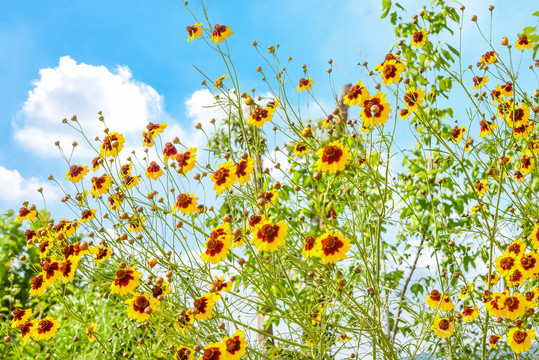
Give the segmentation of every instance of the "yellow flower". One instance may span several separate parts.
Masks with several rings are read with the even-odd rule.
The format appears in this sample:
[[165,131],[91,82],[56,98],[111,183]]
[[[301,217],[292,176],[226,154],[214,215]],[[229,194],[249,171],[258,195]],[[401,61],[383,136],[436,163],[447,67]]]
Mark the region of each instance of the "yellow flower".
[[518,354],[530,350],[532,341],[537,336],[534,329],[525,330],[516,327],[512,329],[507,333],[507,342],[512,350]]
[[539,271],[539,256],[534,252],[530,252],[520,257],[519,262],[519,267],[523,272],[524,280],[529,279],[535,279]]
[[440,318],[436,317],[432,326],[432,329],[437,336],[440,337],[445,338],[450,336],[453,335],[454,331],[454,327],[452,323],[452,319],[448,318]]
[[530,42],[526,34],[521,34],[523,35],[520,35],[518,40],[515,43],[515,47],[519,50],[531,49],[534,45],[532,42]]
[[215,87],[215,90],[223,86],[223,80],[229,76],[225,74],[220,77],[218,77],[216,81],[213,83]]
[[94,342],[95,340],[94,335],[97,328],[97,324],[95,323],[93,323],[93,324],[86,328],[86,334],[88,338],[89,342]]
[[363,126],[367,128],[371,128],[374,124],[378,125],[382,125],[386,122],[389,117],[389,115],[392,111],[386,101],[386,96],[383,92],[378,92],[372,97],[365,99],[360,105],[362,108],[361,115]]
[[481,120],[480,123],[481,128],[480,129],[479,137],[483,137],[494,134],[492,130],[496,128],[497,126],[498,125],[494,123],[489,121],[483,120]]
[[302,78],[299,80],[299,84],[297,87],[297,91],[309,90],[314,82],[310,76],[308,79]]
[[21,324],[23,324],[27,322],[30,317],[32,317],[33,314],[31,309],[21,309],[17,308],[11,313],[13,314],[12,327],[17,327]]
[[276,250],[284,244],[285,238],[287,234],[288,228],[284,221],[279,221],[277,224],[273,225],[268,220],[264,220],[257,226],[253,232],[253,236],[252,243],[261,251],[268,251],[272,252]]
[[116,157],[123,148],[125,143],[125,140],[122,134],[118,134],[117,132],[113,132],[108,134],[104,139],[100,149],[100,156],[104,156],[108,157],[109,156]]
[[193,213],[197,211],[197,206],[198,202],[196,201],[200,198],[195,197],[195,194],[190,194],[182,193],[177,196],[177,200],[173,207],[174,212],[175,211],[179,211],[184,214],[188,214]]
[[353,105],[357,105],[365,99],[369,98],[369,94],[367,89],[364,86],[363,82],[359,81],[358,82],[358,83],[350,88],[344,98],[343,104],[351,106]]
[[411,40],[411,44],[416,47],[418,48],[423,46],[426,42],[428,38],[428,33],[425,29],[421,29],[421,30],[414,32],[414,33]]
[[177,149],[176,148],[173,143],[169,142],[167,142],[163,150],[163,158],[165,163],[167,163],[167,162],[170,158],[175,159],[175,158],[178,153]]
[[193,311],[194,309],[194,318],[199,321],[211,318],[214,306],[216,301],[220,298],[220,294],[211,293],[207,293],[199,298],[194,300]]
[[30,296],[34,297],[42,295],[47,287],[45,280],[45,276],[44,272],[41,272],[31,280],[31,288],[29,291]]
[[24,323],[19,324],[18,327],[21,332],[22,337],[23,339],[23,343],[26,345],[29,341],[32,336],[33,338],[33,332],[36,327],[37,327],[38,319],[33,319],[35,320],[28,321]]
[[464,308],[462,312],[463,317],[463,321],[467,322],[472,321],[479,316],[479,308],[475,305],[473,306],[464,306]]
[[229,292],[231,290],[232,286],[232,285],[231,281],[225,283],[224,276],[218,277],[219,276],[214,276],[215,281],[214,282],[210,287],[210,292],[215,293],[219,293],[223,291],[225,292]]
[[217,171],[210,175],[211,180],[214,182],[214,189],[217,194],[220,194],[231,187],[236,181],[236,173],[234,165],[231,161],[227,161],[219,166]]
[[486,52],[482,57],[481,55],[480,61],[485,65],[490,65],[496,62],[497,62],[496,54],[497,56],[498,54],[498,53],[494,51],[488,51],[490,52]]
[[301,156],[305,154],[309,151],[309,149],[305,143],[299,142],[294,147],[293,151],[296,155]]
[[265,200],[265,208],[267,209],[273,205],[275,205],[276,202],[279,196],[279,193],[274,189],[273,189],[269,191],[261,194],[263,199]]
[[60,270],[63,281],[66,283],[72,282],[74,280],[74,276],[78,266],[79,258],[75,257],[70,258],[72,259],[68,259],[64,261],[59,264],[59,270]]
[[137,320],[138,322],[142,322],[150,318],[151,312],[158,310],[158,300],[154,298],[149,298],[146,293],[142,294],[135,294],[132,298],[125,301],[129,306],[127,310],[127,315],[131,318]]
[[104,175],[100,177],[93,177],[92,180],[92,186],[91,191],[92,195],[96,198],[99,198],[102,194],[106,194],[108,191],[111,185],[111,179],[108,175]]
[[496,335],[491,335],[489,339],[489,344],[491,348],[496,348],[497,344],[500,339],[500,337]]
[[304,259],[306,259],[317,255],[317,253],[316,238],[312,237],[313,236],[308,236],[305,240],[305,245],[303,246],[302,253]]
[[140,176],[138,175],[134,176],[126,176],[122,178],[122,183],[125,184],[126,189],[130,189],[136,186],[138,183],[140,179]]
[[337,232],[330,230],[326,230],[326,232],[317,239],[316,242],[318,249],[316,255],[321,258],[324,264],[329,263],[336,263],[337,261],[345,259],[348,251],[351,247],[350,240],[346,238],[341,234]]
[[102,243],[97,247],[89,248],[90,253],[94,255],[94,263],[99,264],[107,260],[111,257],[112,251],[111,247],[109,247],[105,248],[104,244]]
[[193,169],[196,162],[196,156],[197,148],[189,148],[187,151],[178,153],[175,158],[178,163],[177,168],[177,172],[182,175],[185,175],[189,171]]
[[40,320],[34,327],[33,325],[31,337],[37,341],[42,340],[47,340],[54,336],[60,326],[58,320],[53,319],[53,318],[48,316],[44,319]]
[[200,23],[196,23],[196,24],[189,26],[187,26],[188,38],[187,42],[188,41],[190,41],[196,38],[198,38],[202,36],[203,32],[202,25],[204,24]]
[[81,216],[79,220],[79,223],[86,223],[94,219],[95,218],[96,210],[97,209],[90,209],[92,210],[87,209],[82,211]]
[[22,222],[23,220],[27,220],[31,221],[35,219],[37,216],[37,211],[34,209],[29,209],[25,207],[21,207],[23,208],[20,208],[18,218],[17,216],[16,221]]
[[462,287],[458,297],[459,300],[466,299],[471,291],[472,293],[474,289],[474,284],[470,282],[465,286]]
[[500,275],[505,277],[510,275],[519,265],[519,263],[516,256],[512,254],[505,253],[495,259],[496,270]]
[[203,356],[198,360],[223,360],[228,359],[227,355],[225,353],[225,345],[222,343],[209,343],[204,349]]
[[378,70],[382,78],[382,80],[385,85],[389,85],[393,83],[401,80],[401,73],[406,69],[406,65],[399,61],[395,59],[391,60],[387,60],[383,62],[383,66],[378,67]]
[[533,170],[534,164],[534,157],[532,156],[527,156],[526,154],[522,154],[520,171],[524,176],[528,174]]
[[323,148],[318,150],[317,155],[318,153],[319,158],[317,162],[317,169],[323,171],[327,171],[333,173],[344,170],[346,166],[351,158],[351,155],[349,149],[343,145],[343,143],[339,141],[334,141],[329,144]]
[[129,227],[129,232],[134,232],[138,234],[138,233],[142,231],[143,225],[146,220],[143,216],[138,216],[134,214],[128,219]]
[[214,26],[214,30],[211,37],[211,41],[216,44],[219,42],[222,42],[227,38],[233,34],[233,33],[228,26],[224,25],[217,24]]
[[485,303],[485,307],[491,316],[495,317],[499,317],[502,316],[503,312],[504,303],[505,297],[509,294],[508,290],[505,290],[504,293],[496,293],[498,292],[493,293],[491,298],[486,302]]
[[253,159],[249,157],[249,158],[241,160],[241,161],[235,164],[235,173],[238,181],[240,185],[244,185],[247,182],[251,180],[251,174],[253,174],[254,170],[254,159]]
[[529,237],[535,250],[539,248],[539,224],[535,223],[534,228],[531,235]]
[[529,119],[530,114],[530,110],[528,106],[523,103],[521,106],[510,109],[509,110],[506,115],[506,120],[510,128],[526,125]]
[[182,333],[183,333],[191,328],[193,324],[195,319],[193,315],[188,312],[189,311],[182,310],[182,314],[178,318],[177,316],[176,328]]
[[477,192],[477,194],[479,197],[483,197],[488,190],[488,185],[487,187],[488,181],[489,180],[485,179],[479,182],[478,182],[474,185]]
[[426,302],[430,308],[437,309],[441,311],[451,311],[455,306],[451,300],[448,294],[442,294],[435,289],[427,296]]
[[69,170],[66,174],[66,178],[64,179],[68,180],[69,179],[72,183],[76,183],[81,180],[82,180],[85,175],[88,174],[89,170],[87,166],[77,165],[72,165]]
[[245,355],[247,347],[247,342],[245,339],[245,331],[236,330],[236,332],[230,337],[226,337],[221,340],[224,345],[225,355],[228,360],[238,360]]
[[114,281],[110,284],[110,293],[113,294],[126,295],[130,293],[135,294],[135,288],[139,285],[140,281],[139,280],[141,273],[135,270],[137,266],[133,266],[126,269],[121,269],[117,271]]
[[419,88],[417,89],[413,87],[410,87],[407,91],[403,99],[405,107],[407,105],[407,109],[410,113],[418,109],[418,107],[422,105],[425,96],[425,92],[421,89]]
[[226,222],[221,225],[213,229],[208,239],[205,244],[206,249],[202,252],[201,257],[202,260],[214,264],[216,264],[225,258],[229,252],[232,246],[233,234],[229,230],[229,224],[230,223]]
[[480,89],[489,80],[488,76],[481,77],[477,76],[476,75],[473,79],[474,86],[473,89],[474,90]]
[[157,180],[162,174],[163,176],[163,172],[159,165],[154,161],[152,161],[149,165],[145,173],[146,177],[151,178],[149,179]]
[[519,293],[515,293],[512,295],[503,295],[499,302],[503,306],[500,308],[501,316],[514,320],[523,315],[524,315],[527,303],[524,296]]
[[174,356],[174,360],[194,360],[194,350],[185,346],[179,346],[176,350]]
[[247,123],[254,126],[258,128],[262,128],[265,123],[272,120],[273,112],[266,108],[263,108],[259,106],[257,106],[249,117]]

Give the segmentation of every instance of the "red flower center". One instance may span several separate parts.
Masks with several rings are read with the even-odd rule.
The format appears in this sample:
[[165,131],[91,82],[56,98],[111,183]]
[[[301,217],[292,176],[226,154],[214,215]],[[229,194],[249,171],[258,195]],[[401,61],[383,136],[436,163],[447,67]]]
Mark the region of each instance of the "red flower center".
[[419,43],[422,42],[423,38],[424,37],[422,32],[420,31],[416,31],[413,36],[413,40],[415,43]]
[[52,321],[48,320],[44,319],[46,320],[41,320],[38,325],[38,330],[40,333],[44,333],[50,331],[54,325]]
[[447,331],[449,329],[450,325],[450,323],[448,319],[442,319],[439,323],[439,328],[442,330]]
[[144,296],[139,296],[135,299],[134,304],[134,305],[140,309],[144,309],[150,305],[149,300]]
[[236,337],[228,339],[226,342],[226,347],[227,351],[233,354],[241,349],[241,343],[237,335]]
[[527,336],[527,333],[524,331],[518,330],[517,329],[513,335],[513,338],[517,344],[520,344],[524,342]]
[[502,269],[506,270],[511,269],[514,265],[514,259],[510,257],[505,257],[507,258],[503,258],[500,262],[500,265]]

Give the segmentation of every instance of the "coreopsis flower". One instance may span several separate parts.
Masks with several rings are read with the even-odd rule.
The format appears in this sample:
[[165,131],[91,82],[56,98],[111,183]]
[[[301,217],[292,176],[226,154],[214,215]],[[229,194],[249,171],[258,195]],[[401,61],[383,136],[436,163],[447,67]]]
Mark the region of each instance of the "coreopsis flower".
[[488,181],[487,179],[483,179],[483,180],[476,182],[474,186],[479,197],[483,197],[488,190],[488,185],[487,187]]
[[462,312],[463,317],[463,321],[467,322],[472,321],[479,316],[479,308],[475,305],[473,306],[464,306],[464,308]]
[[106,175],[104,175],[100,177],[93,177],[92,180],[92,184],[91,193],[95,198],[99,198],[102,194],[106,194],[108,191],[110,187],[112,182],[110,177]]
[[534,329],[530,329],[526,330],[515,327],[515,328],[511,329],[507,334],[507,342],[513,351],[518,354],[522,352],[529,351],[531,347],[531,343],[534,338],[535,340],[536,334]]
[[468,283],[467,285],[462,287],[459,293],[458,299],[461,300],[466,299],[471,291],[472,293],[474,289],[474,284],[472,283]]
[[98,156],[92,159],[92,165],[91,170],[95,172],[96,171],[101,167],[103,161],[101,156]]
[[45,281],[45,276],[43,272],[41,272],[31,280],[31,289],[29,290],[29,294],[34,297],[37,296],[41,296],[44,292],[47,287]]
[[446,338],[454,334],[454,327],[452,323],[452,319],[448,318],[442,318],[436,317],[431,328],[438,337]]
[[225,353],[225,348],[224,344],[220,343],[209,343],[204,349],[203,356],[199,359],[204,360],[223,360],[228,359],[227,355]]
[[77,269],[79,259],[77,258],[72,258],[59,263],[59,270],[62,278],[65,283],[68,283],[73,281],[74,280],[74,276]]
[[523,276],[527,279],[532,279],[536,278],[539,271],[539,256],[534,252],[530,252],[520,257],[519,261],[520,268],[523,272]]
[[267,192],[262,193],[262,197],[265,201],[265,207],[266,209],[276,204],[276,202],[279,196],[279,193],[277,192],[278,191],[274,189]]
[[468,136],[465,144],[464,150],[465,152],[469,152],[472,146],[473,146],[474,140]]
[[[493,286],[497,284],[500,279],[500,277],[498,274],[494,273],[493,272],[490,276],[490,285]],[[487,273],[485,276],[485,284],[489,285],[488,284],[488,279],[489,275]]]
[[401,73],[406,69],[406,65],[403,63],[394,59],[392,60],[388,60],[384,61],[384,65],[379,67],[378,70],[382,78],[383,83],[386,85],[390,85],[395,82],[401,81]]
[[96,209],[86,209],[82,211],[81,216],[79,220],[79,223],[86,223],[94,219],[95,218],[96,210]]
[[192,41],[190,40],[196,39],[202,36],[203,32],[202,25],[204,24],[200,23],[196,23],[196,24],[188,26],[187,27],[188,37],[187,41]]
[[143,132],[142,134],[143,142],[143,146],[148,148],[153,146],[154,144],[154,138],[151,136],[153,135],[152,132]]
[[179,211],[184,214],[190,214],[196,212],[198,203],[197,200],[200,198],[195,197],[195,194],[190,194],[182,193],[177,196],[177,200],[174,205],[173,208],[174,211]]
[[194,319],[199,321],[211,318],[214,306],[216,301],[220,298],[220,294],[211,293],[207,293],[199,298],[195,299],[193,305],[194,315]]
[[314,82],[310,76],[308,79],[302,78],[299,80],[299,84],[297,87],[297,91],[309,90]]
[[41,263],[43,270],[43,278],[46,287],[50,287],[58,280],[62,277],[62,274],[59,267],[61,262],[57,261],[52,261],[49,259],[44,259]]
[[498,53],[494,51],[487,51],[482,57],[481,55],[480,61],[485,65],[490,65],[496,62],[497,62],[497,57]]
[[252,243],[261,251],[274,251],[284,244],[285,238],[287,234],[288,228],[284,221],[280,221],[273,225],[268,220],[264,220],[257,226],[253,232],[253,236]]
[[77,242],[77,243],[66,245],[63,247],[61,251],[63,256],[65,260],[73,259],[74,261],[78,261],[81,259],[82,255],[85,255],[89,253],[88,249],[81,246],[80,242]]
[[176,350],[174,354],[174,360],[194,360],[194,350],[185,346],[179,346]]
[[229,76],[225,74],[220,77],[218,77],[214,83],[213,83],[215,87],[215,91],[216,90],[224,85],[223,84],[224,79],[228,77]]
[[119,210],[124,198],[125,198],[125,195],[121,191],[116,193],[109,196],[108,199],[109,205],[109,209],[118,211]]
[[508,126],[512,128],[521,126],[527,124],[530,115],[530,111],[529,107],[523,104],[519,107],[515,107],[509,110],[506,115],[506,119]]
[[508,287],[512,287],[519,286],[523,285],[526,279],[524,276],[523,270],[520,268],[515,268],[506,278],[506,284]]
[[539,297],[539,292],[536,288],[532,288],[524,294],[524,295],[526,302],[526,307],[530,309],[537,307],[537,300]]
[[418,107],[422,105],[425,96],[425,92],[421,89],[419,88],[417,89],[413,87],[412,87],[407,90],[407,91],[403,99],[405,107],[406,105],[409,112],[417,111]]
[[524,138],[528,138],[535,130],[535,124],[531,121],[526,124],[523,124],[517,127],[513,127],[513,134],[515,138],[520,138],[520,139]]
[[86,333],[89,342],[94,342],[95,340],[95,333],[97,328],[97,324],[95,323],[92,324],[86,328]]
[[189,148],[188,150],[184,152],[180,152],[175,158],[178,164],[177,167],[178,168],[177,172],[182,175],[184,175],[189,171],[194,168],[194,166],[196,162],[196,156],[197,148]]
[[108,134],[103,140],[103,142],[100,148],[100,156],[104,156],[106,157],[110,156],[114,157],[118,156],[119,152],[123,149],[125,142],[123,135],[116,132],[113,132]]
[[352,339],[352,337],[351,337],[345,333],[341,333],[337,339],[338,344],[339,343],[343,343]]
[[226,222],[221,225],[213,229],[208,239],[205,244],[206,249],[202,252],[201,257],[202,260],[214,264],[216,264],[227,256],[231,248],[233,239],[233,234],[229,230],[229,223]]
[[519,171],[515,171],[514,175],[514,179],[518,182],[517,183],[525,182],[526,181],[524,175]]
[[134,214],[128,219],[129,227],[129,232],[139,233],[143,230],[143,225],[146,220],[143,216],[137,216]]
[[491,335],[489,338],[489,344],[491,348],[496,348],[497,344],[500,339],[500,337],[496,335]]
[[418,48],[423,46],[426,42],[428,38],[428,32],[424,29],[422,29],[418,31],[415,31],[412,37],[411,42],[412,45]]
[[499,103],[496,107],[497,113],[496,111],[496,116],[503,118],[507,118],[513,106],[513,104],[511,100],[507,100]]
[[133,168],[133,164],[132,163],[128,163],[123,165],[122,164],[119,174],[121,178],[125,177],[130,176]]
[[466,127],[465,126],[461,126],[459,127],[456,125],[451,131],[451,136],[452,140],[458,144],[462,139],[466,131]]
[[332,142],[323,148],[319,149],[317,153],[319,157],[317,164],[317,169],[323,171],[327,171],[333,173],[344,170],[351,158],[351,154],[348,148],[344,146],[342,142],[337,140]]
[[93,256],[94,254],[94,261],[97,265],[107,260],[111,257],[112,253],[112,251],[111,247],[107,247],[102,243],[97,247],[91,247],[90,246],[89,251]]
[[498,125],[490,121],[482,120],[481,119],[480,124],[481,128],[480,129],[479,137],[483,137],[494,134],[493,133],[492,130],[496,128],[497,126]]
[[517,238],[507,247],[506,252],[508,254],[513,255],[516,257],[523,255],[526,249],[526,243],[521,240],[520,238]]
[[251,174],[253,174],[254,170],[254,159],[250,158],[244,159],[233,165],[235,166],[235,173],[238,181],[240,185],[244,185],[247,182],[251,180]]
[[44,237],[39,244],[38,249],[39,247],[39,257],[43,259],[47,257],[49,252],[52,248],[54,244],[54,239],[49,237]]
[[305,143],[301,142],[298,142],[294,147],[293,151],[296,155],[301,156],[302,156],[308,152],[309,150],[309,149]]
[[348,251],[351,247],[350,240],[346,238],[341,234],[335,231],[330,230],[326,230],[326,232],[315,240],[318,248],[316,255],[321,258],[324,264],[329,263],[336,263],[337,261],[345,259]]
[[49,316],[46,317],[46,318],[39,321],[36,325],[32,327],[32,332],[31,337],[37,341],[42,340],[47,340],[53,337],[56,333],[60,326],[58,321]]
[[217,194],[220,194],[229,189],[236,181],[236,170],[231,160],[223,163],[219,166],[217,171],[210,175],[211,180],[214,182],[214,189]]
[[126,295],[130,293],[135,294],[135,289],[140,283],[140,277],[141,273],[135,270],[137,266],[133,266],[126,269],[121,269],[117,271],[114,279],[110,286],[110,293],[113,294]]
[[154,161],[152,161],[149,165],[145,173],[146,177],[150,179],[157,180],[162,174],[163,176],[163,172],[160,166]]
[[129,306],[127,310],[127,316],[138,321],[138,322],[142,322],[150,318],[150,314],[154,311],[158,310],[158,300],[154,298],[150,298],[146,293],[142,294],[135,294],[132,298],[125,301],[125,303]]
[[522,154],[520,172],[524,175],[530,174],[533,169],[534,165],[534,157],[532,156],[528,156],[524,153]]
[[531,235],[529,237],[535,250],[539,248],[539,224],[535,223],[534,228]]
[[164,147],[163,152],[164,162],[166,163],[170,158],[175,159],[175,158],[178,153],[177,149],[176,148],[173,143],[169,142],[167,142]]
[[227,359],[234,360],[238,360],[245,355],[247,347],[247,342],[245,339],[245,331],[236,330],[236,332],[230,337],[226,337],[221,340],[224,345],[225,355]]
[[473,90],[476,90],[481,88],[489,80],[488,76],[481,77],[477,76],[476,76],[472,79],[474,84]]
[[210,292],[215,293],[225,292],[229,292],[231,290],[232,286],[232,285],[231,281],[227,282],[225,282],[225,280],[224,276],[218,277],[219,276],[214,276],[215,281],[214,282],[210,287]]
[[152,294],[152,298],[154,298],[161,302],[165,295],[169,293],[171,291],[169,282],[163,282],[161,283],[155,284],[151,289]]
[[441,311],[451,311],[455,306],[451,300],[448,294],[441,294],[438,290],[434,289],[427,297],[426,302],[430,308],[437,309]]
[[217,24],[214,26],[214,30],[211,37],[211,41],[216,44],[219,42],[223,42],[226,38],[230,37],[233,33],[228,26],[224,25]]
[[89,193],[88,190],[84,190],[82,193],[78,193],[75,195],[75,199],[78,201],[78,205],[79,207],[83,207],[86,203],[87,202],[86,200]]
[[29,209],[26,207],[21,207],[19,210],[19,215],[17,216],[16,221],[22,222],[23,220],[27,220],[31,221],[36,219],[35,218],[37,217],[37,211],[34,209]]
[[303,258],[306,259],[316,255],[317,253],[316,238],[311,236],[307,236],[305,240],[305,245],[303,246],[302,253]]
[[122,183],[125,185],[126,189],[130,189],[136,186],[138,183],[140,179],[140,177],[139,175],[133,176],[129,176],[129,175],[122,178]]
[[278,99],[274,99],[273,101],[268,101],[267,105],[266,103],[266,108],[269,112],[274,113],[275,113],[278,107],[279,103],[280,103]]
[[358,83],[350,88],[344,98],[343,104],[351,106],[353,105],[357,105],[365,99],[369,98],[369,94],[367,89],[364,86],[363,82],[359,81],[358,82]]
[[504,295],[500,300],[503,307],[500,308],[501,316],[514,320],[523,315],[524,315],[527,303],[523,295],[519,293],[515,293],[512,295]]
[[147,262],[148,266],[150,266],[152,268],[156,266],[158,262],[159,261],[155,258],[150,258],[152,259],[148,259]]
[[167,123],[155,124],[151,122],[146,126],[146,128],[152,135],[152,139],[154,139],[156,138],[158,134],[162,133],[167,126]]
[[265,123],[272,120],[273,112],[269,111],[268,109],[257,106],[253,111],[251,115],[248,117],[248,121],[247,123],[254,126],[258,128],[262,128]]
[[529,155],[538,155],[539,153],[539,141],[535,140],[529,140],[526,146],[526,153]]
[[531,49],[534,45],[532,42],[530,42],[526,34],[521,34],[523,35],[520,35],[518,40],[515,43],[515,47],[519,50]]
[[77,165],[71,165],[69,170],[67,171],[65,179],[71,181],[72,183],[76,183],[83,179],[83,177],[87,174],[88,174],[89,170],[87,166]]
[[377,92],[374,96],[369,98],[365,100],[359,104],[362,109],[361,113],[361,117],[363,125],[367,128],[371,128],[374,124],[378,125],[382,125],[386,122],[389,117],[389,115],[392,111],[389,106],[386,100],[386,95],[381,92]]
[[493,293],[491,297],[485,302],[485,307],[491,316],[498,317],[502,316],[502,308],[505,306],[504,303],[505,298],[509,295],[509,292],[510,291],[506,290],[502,293],[496,293],[498,292]]
[[23,339],[23,343],[26,345],[29,341],[33,334],[33,331],[37,325],[38,319],[33,319],[35,320],[28,321],[24,323],[18,324],[18,328],[21,332],[22,337]]
[[399,118],[404,119],[408,118],[411,114],[411,113],[408,109],[408,108],[404,109],[400,109],[402,110],[399,112]]
[[21,309],[17,308],[12,312],[13,316],[12,323],[12,327],[17,327],[21,324],[23,324],[28,321],[28,320],[33,314],[31,309]]
[[[244,245],[246,240],[246,235],[247,235],[243,229],[238,229],[233,232],[233,233],[235,236],[233,241],[232,248],[235,248],[240,247]],[[236,231],[239,230],[239,232]]]
[[510,254],[505,253],[495,259],[496,269],[497,272],[502,276],[508,276],[519,266],[519,262],[517,260],[516,256]]
[[189,311],[182,310],[182,315],[178,316],[176,319],[176,328],[182,333],[183,333],[191,328],[193,324],[195,319],[193,315],[188,312]]
[[249,219],[249,225],[253,230],[258,227],[258,225],[262,223],[265,219],[260,215],[251,215]]
[[65,219],[61,219],[61,220],[54,228],[54,229],[58,234],[62,234],[65,238],[67,238],[71,237],[79,226],[78,222],[69,221]]

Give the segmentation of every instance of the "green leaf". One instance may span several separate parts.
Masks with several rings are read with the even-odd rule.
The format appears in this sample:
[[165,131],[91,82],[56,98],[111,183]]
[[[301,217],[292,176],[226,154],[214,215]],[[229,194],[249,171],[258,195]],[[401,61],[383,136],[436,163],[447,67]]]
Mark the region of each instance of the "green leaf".
[[529,34],[533,33],[535,31],[536,27],[526,27],[523,29],[523,33],[528,35]]
[[385,18],[388,15],[391,8],[392,1],[390,0],[382,0],[383,14],[382,12],[381,18]]
[[459,51],[455,48],[448,44],[446,44],[450,51],[452,52],[457,56],[461,55],[460,54]]
[[418,283],[414,283],[410,288],[411,292],[415,295],[417,296],[419,293],[423,293],[424,289],[422,285]]
[[534,16],[539,16],[539,11],[537,11],[532,14]]

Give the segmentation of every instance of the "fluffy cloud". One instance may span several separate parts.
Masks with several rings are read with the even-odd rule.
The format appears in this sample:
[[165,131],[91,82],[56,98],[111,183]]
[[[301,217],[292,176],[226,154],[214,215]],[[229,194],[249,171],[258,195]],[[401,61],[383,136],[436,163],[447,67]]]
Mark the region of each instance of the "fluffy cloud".
[[26,179],[16,170],[10,170],[4,167],[0,166],[0,200],[3,208],[19,208],[21,201],[28,201],[31,203],[35,203],[39,208],[42,203],[41,195],[37,191],[38,188],[43,188],[43,194],[47,202],[51,201],[55,201],[60,198],[58,189],[50,184],[49,182],[33,177]]
[[14,137],[27,148],[42,156],[58,156],[59,152],[54,145],[54,140],[59,140],[63,146],[69,147],[73,140],[77,140],[82,146],[83,141],[74,130],[67,125],[60,122],[64,118],[70,119],[72,115],[76,114],[89,139],[103,135],[104,126],[98,120],[98,111],[102,111],[107,125],[110,129],[123,133],[128,138],[140,135],[148,121],[158,122],[163,116],[162,98],[152,87],[133,79],[131,72],[127,67],[118,66],[113,72],[104,67],[78,63],[69,56],[61,57],[57,67],[40,69],[40,78],[34,82],[34,89],[29,92],[28,99],[13,120]]

